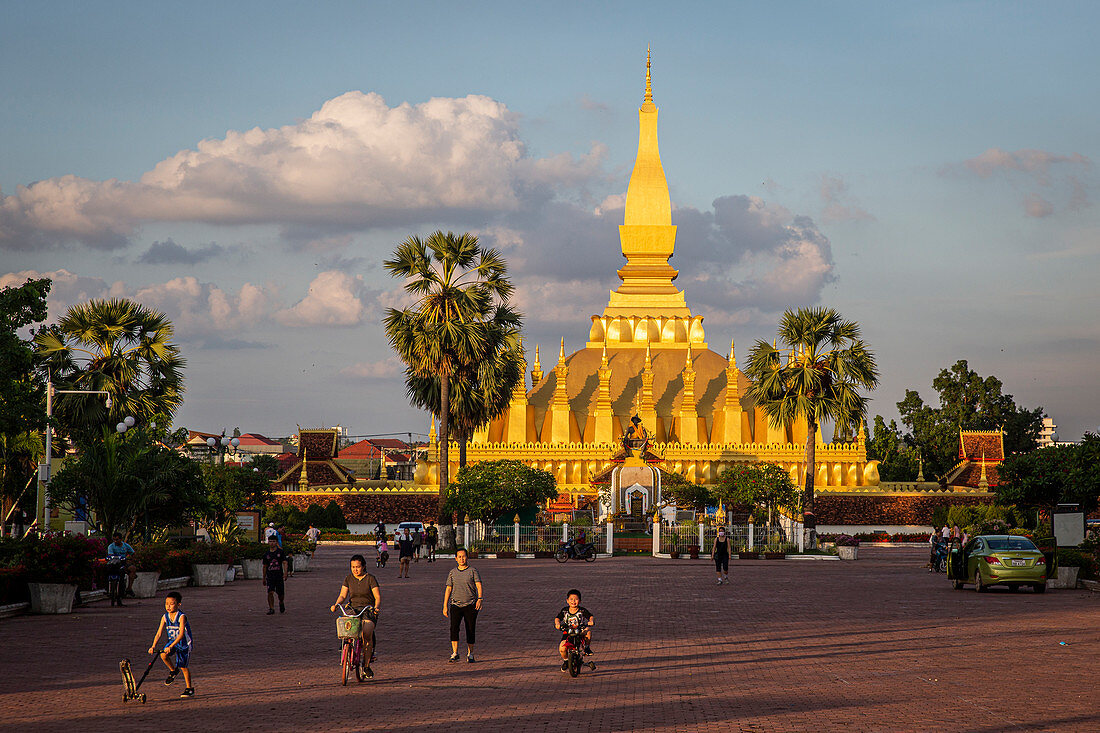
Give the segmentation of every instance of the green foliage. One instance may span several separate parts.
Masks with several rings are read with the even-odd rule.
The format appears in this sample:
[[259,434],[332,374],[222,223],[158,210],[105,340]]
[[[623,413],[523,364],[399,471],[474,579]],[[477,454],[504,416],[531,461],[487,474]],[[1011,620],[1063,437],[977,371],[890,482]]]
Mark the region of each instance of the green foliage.
[[262,508],[270,498],[272,491],[270,482],[267,477],[247,466],[242,467],[213,464],[204,464],[201,469],[209,503],[209,520],[213,523],[221,523],[232,517],[240,510]]
[[327,514],[325,508],[317,504],[311,504],[307,509],[305,513],[305,518],[308,525],[319,527],[327,523],[325,521]]
[[251,462],[248,464],[249,468],[255,469],[258,474],[269,481],[276,479],[281,473],[278,460],[272,455],[259,454],[254,456]]
[[772,524],[775,512],[780,508],[786,508],[797,512],[803,495],[794,484],[788,472],[775,464],[767,463],[737,463],[721,472],[714,489],[714,495],[725,503],[752,507],[762,512],[767,518],[768,526]]
[[232,564],[238,557],[239,549],[236,545],[213,542],[195,542],[184,551],[189,562],[195,564]]
[[942,369],[932,383],[939,396],[939,407],[926,406],[917,391],[906,390],[905,398],[897,404],[903,423],[909,430],[904,442],[910,447],[921,449],[925,463],[925,474],[930,478],[946,475],[958,461],[959,430],[996,430],[1003,426],[1005,431],[1004,444],[1006,455],[1034,450],[1044,414],[1042,408],[1027,410],[1016,405],[1011,395],[1002,393],[1002,382],[993,376],[983,378],[970,369],[966,360],[959,360],[949,369]]
[[867,442],[867,458],[880,461],[878,468],[880,479],[887,482],[902,481],[915,481],[918,474],[920,457],[916,448],[905,444],[895,421],[891,420],[888,427],[881,416],[875,415],[872,435]]
[[1053,509],[1058,503],[1078,503],[1087,514],[1096,509],[1100,495],[1100,438],[1088,432],[1080,444],[1069,446],[1052,446],[1031,452],[1007,457],[1000,469],[1001,484],[994,488],[999,503],[1038,508]]
[[40,432],[45,426],[44,387],[42,379],[35,373],[33,344],[20,336],[19,331],[46,318],[46,301],[51,285],[50,279],[35,279],[16,287],[0,289],[0,473],[0,496],[16,498],[21,495],[34,472],[43,447]]
[[712,494],[707,487],[690,481],[681,474],[661,470],[661,491],[663,496],[672,498],[677,506],[690,508],[696,511],[705,511],[707,507],[716,503]]
[[799,417],[807,420],[806,462],[808,467],[803,499],[806,527],[812,531],[815,525],[814,513],[815,445],[816,430],[824,420],[834,421],[838,434],[849,434],[863,419],[868,401],[859,390],[873,390],[879,381],[875,357],[862,340],[859,324],[844,319],[832,308],[813,307],[785,311],[777,333],[783,350],[759,339],[751,351],[745,372],[752,382],[746,395],[766,414],[773,427],[793,424]]
[[557,487],[552,474],[544,470],[531,468],[516,460],[503,460],[477,463],[460,469],[455,480],[444,495],[443,512],[457,512],[461,519],[468,514],[471,519],[492,523],[499,517],[511,515],[557,496]]
[[347,525],[343,511],[338,503],[334,500],[330,500],[325,507],[323,520],[321,524],[315,525],[319,528],[323,528],[341,529],[346,531]]
[[129,415],[145,426],[154,422],[166,426],[182,404],[184,360],[172,340],[174,327],[164,314],[127,299],[96,300],[73,306],[58,323],[39,332],[34,338],[42,369],[49,369],[59,389],[106,390],[111,394],[112,406],[109,410],[98,395],[59,395],[53,413],[66,432],[79,443],[98,440],[100,425],[113,425]]
[[302,532],[308,527],[305,513],[296,507],[277,504],[270,504],[264,511],[263,522],[265,526],[269,523],[274,523],[277,528],[285,527],[290,531]]
[[[436,232],[423,241],[414,235],[403,242],[383,265],[393,276],[404,279],[404,290],[417,299],[413,306],[402,310],[389,308],[383,321],[390,343],[405,364],[407,391],[414,404],[425,407],[440,416],[440,489],[445,495],[448,488],[448,449],[454,415],[456,428],[463,436],[506,406],[507,394],[518,381],[520,315],[506,305],[515,288],[508,278],[505,260],[495,248],[482,249],[475,235]],[[476,392],[484,376],[490,389],[482,396]],[[458,413],[451,406],[452,399],[462,408]]]
[[206,515],[208,507],[199,466],[189,459],[162,446],[149,431],[136,427],[121,436],[103,427],[99,440],[87,443],[76,458],[67,461],[51,483],[50,494],[54,503],[76,512],[85,500],[98,528],[107,537],[117,530],[125,536],[138,527],[145,531],[174,526]]

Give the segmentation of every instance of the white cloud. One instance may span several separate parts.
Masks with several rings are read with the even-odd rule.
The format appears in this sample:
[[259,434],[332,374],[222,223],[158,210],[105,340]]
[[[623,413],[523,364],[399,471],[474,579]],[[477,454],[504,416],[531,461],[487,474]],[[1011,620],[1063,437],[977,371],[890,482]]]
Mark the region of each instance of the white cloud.
[[1021,206],[1025,215],[1034,218],[1046,218],[1060,209],[1076,210],[1089,205],[1088,185],[1082,179],[1092,172],[1093,164],[1089,158],[1078,153],[1064,155],[1036,149],[1009,151],[994,147],[973,158],[941,167],[940,175],[967,175],[985,179],[1001,179],[1022,194]]
[[385,359],[371,362],[361,362],[347,366],[339,370],[340,375],[354,379],[368,380],[385,379],[392,379],[403,374],[403,366],[397,359],[391,356]]
[[[567,154],[538,159],[529,157],[518,130],[518,118],[501,103],[483,96],[432,99],[420,104],[391,107],[376,93],[349,92],[327,102],[305,121],[279,128],[229,132],[224,139],[208,139],[159,163],[136,182],[112,180],[98,182],[69,175],[19,187],[14,195],[0,196],[0,248],[29,249],[60,240],[78,240],[100,248],[120,247],[143,221],[189,221],[222,224],[274,223],[352,230],[510,212],[553,196],[557,187],[581,185],[598,174],[606,150],[598,144],[579,159]],[[315,243],[314,247],[340,246],[337,240]]]
[[139,288],[129,297],[149,307],[154,307],[164,311],[173,322],[180,334],[187,335],[251,327],[262,321],[276,301],[276,294],[273,287],[264,288],[246,282],[236,293],[225,290],[212,283],[202,282],[191,275],[172,279],[164,283],[151,284]]
[[1016,171],[1032,174],[1042,183],[1046,183],[1052,166],[1065,163],[1086,167],[1092,166],[1088,157],[1076,153],[1067,156],[1036,149],[1023,149],[1013,152],[994,147],[973,158],[963,161],[962,165],[969,171],[985,179],[997,173]]
[[354,326],[361,323],[367,308],[362,299],[363,283],[361,276],[352,276],[343,272],[331,270],[320,273],[310,284],[307,295],[292,307],[275,313],[275,318],[284,325],[293,327],[312,326]]
[[110,284],[101,278],[81,276],[62,268],[54,271],[43,271],[29,270],[0,274],[0,289],[20,285],[31,279],[49,278],[52,282],[50,292],[47,300],[49,321],[56,321],[73,305],[95,299],[114,297],[122,297],[125,293],[125,285],[120,281]]
[[819,190],[824,206],[821,217],[822,221],[826,223],[836,223],[850,221],[873,221],[875,217],[854,202],[849,190],[848,184],[842,177],[826,175],[822,176]]

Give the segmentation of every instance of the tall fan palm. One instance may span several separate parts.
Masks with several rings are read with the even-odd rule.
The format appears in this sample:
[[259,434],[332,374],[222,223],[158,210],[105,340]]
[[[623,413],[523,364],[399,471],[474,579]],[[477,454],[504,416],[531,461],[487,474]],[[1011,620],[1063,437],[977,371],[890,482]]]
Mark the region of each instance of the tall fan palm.
[[[405,278],[404,289],[416,298],[414,306],[401,310],[389,308],[383,323],[390,343],[406,365],[407,376],[423,379],[437,379],[439,383],[439,408],[441,445],[440,482],[441,493],[445,494],[448,484],[448,473],[452,382],[474,372],[479,360],[492,353],[497,325],[513,323],[518,331],[520,316],[508,309],[507,302],[515,288],[507,277],[506,262],[494,248],[482,249],[475,235],[437,231],[424,240],[414,236],[404,241],[383,265],[393,276]],[[410,384],[410,395],[416,394]]]
[[[466,446],[475,430],[502,414],[509,406],[514,388],[523,380],[524,357],[519,335],[520,317],[508,307],[501,306],[496,309],[490,322],[484,351],[472,365],[462,366],[450,381],[449,423],[451,431],[457,438],[460,450],[459,467],[466,466]],[[428,410],[435,414],[441,414],[441,381],[438,376],[422,377],[407,369],[406,374],[407,394],[414,405]]]
[[859,393],[860,388],[873,390],[879,381],[875,359],[860,337],[860,328],[857,323],[845,320],[832,308],[816,307],[785,311],[779,327],[778,337],[788,351],[785,364],[780,348],[759,339],[752,349],[745,373],[753,382],[747,393],[768,417],[773,426],[789,424],[800,418],[807,419],[806,470],[803,500],[804,526],[809,531],[811,542],[815,541],[814,489],[816,434],[821,421],[833,420],[842,435],[863,419],[868,400]]
[[62,389],[105,390],[111,394],[112,406],[108,411],[104,401],[92,396],[60,394],[54,411],[62,425],[77,436],[89,437],[98,434],[99,427],[129,415],[144,423],[152,422],[159,415],[171,417],[182,404],[184,361],[177,346],[170,342],[175,329],[164,314],[127,299],[93,300],[71,307],[61,321],[35,336],[36,349],[44,368],[49,370],[56,385]]

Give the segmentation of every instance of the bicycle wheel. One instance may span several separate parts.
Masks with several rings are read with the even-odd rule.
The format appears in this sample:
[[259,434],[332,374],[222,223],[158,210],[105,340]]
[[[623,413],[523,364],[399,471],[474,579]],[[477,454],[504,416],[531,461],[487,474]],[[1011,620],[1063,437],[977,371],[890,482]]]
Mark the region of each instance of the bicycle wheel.
[[568,561],[568,554],[563,550],[559,550],[555,556],[556,560],[560,563],[564,563]]
[[574,650],[570,652],[569,663],[569,670],[570,676],[576,678],[579,674],[581,663],[580,653]]
[[357,639],[355,646],[354,663],[355,676],[358,682],[363,682],[365,678],[365,667],[369,665],[369,660],[364,660],[363,647],[361,639]]
[[349,672],[352,662],[352,646],[349,639],[344,641],[342,653],[342,684],[346,686]]

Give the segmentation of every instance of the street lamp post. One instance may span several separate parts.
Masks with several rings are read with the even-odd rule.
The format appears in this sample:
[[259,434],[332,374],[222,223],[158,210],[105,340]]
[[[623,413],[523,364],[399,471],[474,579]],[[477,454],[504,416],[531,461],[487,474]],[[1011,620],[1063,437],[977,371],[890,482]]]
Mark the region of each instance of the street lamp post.
[[225,435],[224,428],[220,439],[213,437],[207,438],[206,442],[215,456],[218,464],[224,464],[225,452],[231,447],[235,449],[241,444],[239,438],[236,434],[231,438]]
[[53,431],[52,427],[53,399],[54,394],[95,394],[107,396],[105,405],[109,411],[112,405],[110,393],[104,390],[58,390],[54,388],[52,381],[48,376],[46,387],[46,413],[47,421],[45,431],[45,461],[40,468],[40,492],[44,494],[41,504],[43,508],[43,514],[42,521],[39,525],[39,531],[43,533],[49,531],[50,509],[49,488],[52,478],[51,472],[52,464],[52,443]]

